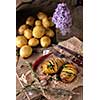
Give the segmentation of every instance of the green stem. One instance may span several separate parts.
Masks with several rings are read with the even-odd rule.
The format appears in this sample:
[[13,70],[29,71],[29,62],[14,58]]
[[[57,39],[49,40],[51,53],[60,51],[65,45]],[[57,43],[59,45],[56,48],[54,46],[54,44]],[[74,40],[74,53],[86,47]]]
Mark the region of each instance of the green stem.
[[38,83],[40,87],[41,91],[45,97],[45,93],[44,90],[41,85],[37,76],[35,72],[33,71],[32,66],[29,62],[26,62],[26,63],[29,67],[32,73],[32,76],[37,83],[38,81]]

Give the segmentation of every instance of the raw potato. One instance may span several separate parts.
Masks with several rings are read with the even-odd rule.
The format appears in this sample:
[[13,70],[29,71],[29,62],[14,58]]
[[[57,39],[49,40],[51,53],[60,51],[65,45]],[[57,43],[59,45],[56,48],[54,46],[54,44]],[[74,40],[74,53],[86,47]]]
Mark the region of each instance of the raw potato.
[[45,28],[49,28],[50,27],[50,23],[48,19],[47,18],[43,18],[42,23]]
[[25,58],[29,57],[32,53],[32,48],[30,46],[26,45],[24,45],[20,50],[20,56],[24,58]]
[[44,35],[46,30],[45,29],[44,27],[40,26],[35,26],[33,29],[33,36],[36,38],[40,38]]
[[52,31],[49,27],[46,31],[46,35],[50,37],[54,37],[54,34],[53,29]]
[[35,47],[36,46],[39,44],[39,40],[35,38],[31,38],[28,42],[28,45],[31,46]]
[[24,30],[25,30],[29,27],[25,24],[23,25],[21,25],[18,30],[18,31],[20,35],[24,34]]
[[29,16],[26,21],[26,24],[32,26],[34,25],[35,18],[34,18],[31,16]]
[[32,38],[32,30],[28,29],[27,28],[24,32],[24,36],[28,39]]
[[50,23],[50,27],[53,27],[54,25],[54,23],[52,21],[52,17],[49,17],[48,19]]
[[39,12],[37,15],[38,19],[43,20],[41,19],[47,18],[47,15],[42,12]]
[[40,42],[41,46],[45,48],[46,47],[48,47],[51,43],[51,39],[47,36],[43,36],[40,40]]
[[74,65],[70,64],[66,64],[65,66],[64,64],[64,67],[61,72],[60,77],[63,82],[68,82],[68,83],[73,81],[75,78],[78,72],[77,71],[76,67]]
[[36,20],[35,23],[36,26],[41,26],[42,24],[41,20]]
[[27,44],[27,39],[23,36],[17,36],[16,39],[16,45],[19,49],[20,48],[25,45]]

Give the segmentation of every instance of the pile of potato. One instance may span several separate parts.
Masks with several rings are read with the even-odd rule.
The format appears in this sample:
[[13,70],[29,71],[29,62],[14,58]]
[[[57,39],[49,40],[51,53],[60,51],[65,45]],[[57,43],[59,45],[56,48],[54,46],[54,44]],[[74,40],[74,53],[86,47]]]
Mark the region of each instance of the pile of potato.
[[35,18],[31,16],[29,16],[26,20],[25,24],[21,25],[18,30],[19,35],[16,38],[16,45],[19,49],[20,47],[20,56],[24,58],[25,58],[29,57],[32,53],[32,48],[38,46],[39,44],[44,48],[48,47],[51,43],[51,38],[53,38],[55,34],[53,30],[50,28],[54,25],[52,21],[51,22],[51,17],[47,17],[47,15],[45,13],[41,12],[40,12],[37,14],[37,18]]

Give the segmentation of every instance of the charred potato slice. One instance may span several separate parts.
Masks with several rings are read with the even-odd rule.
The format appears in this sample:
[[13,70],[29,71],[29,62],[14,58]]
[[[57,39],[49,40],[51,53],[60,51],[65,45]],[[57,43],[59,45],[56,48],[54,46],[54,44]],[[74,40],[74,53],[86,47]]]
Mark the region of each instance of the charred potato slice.
[[62,59],[58,58],[54,58],[53,60],[54,60],[59,68],[64,65],[64,61]]
[[64,67],[61,72],[60,77],[63,82],[68,83],[72,82],[75,78],[78,72],[76,67],[74,65],[70,64],[66,64],[65,66],[64,64]]

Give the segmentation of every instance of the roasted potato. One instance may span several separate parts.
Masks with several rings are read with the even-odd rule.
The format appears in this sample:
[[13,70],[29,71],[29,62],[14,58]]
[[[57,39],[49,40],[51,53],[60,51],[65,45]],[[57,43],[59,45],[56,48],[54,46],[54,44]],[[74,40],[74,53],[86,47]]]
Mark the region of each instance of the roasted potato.
[[43,18],[42,20],[42,24],[45,28],[49,28],[50,27],[50,23],[48,19],[49,18]]
[[[43,62],[41,66],[43,73],[48,74],[52,74],[57,73],[60,68],[64,63],[62,60],[63,59],[60,59],[56,58],[56,60],[52,58],[53,59],[51,59],[47,61]],[[60,62],[60,63],[59,64],[59,62]]]
[[32,30],[28,29],[27,28],[24,32],[24,36],[28,39],[32,38]]
[[27,39],[23,36],[17,36],[16,39],[16,45],[19,49],[20,48],[25,45],[27,44]]
[[31,46],[35,47],[36,46],[39,44],[39,40],[35,38],[31,38],[28,42],[28,45]]
[[41,20],[36,20],[35,23],[36,26],[41,26],[42,24]]
[[49,27],[46,31],[46,35],[52,38],[53,36],[54,38],[54,34],[53,29],[52,31]]
[[24,34],[24,30],[25,30],[29,27],[25,24],[24,24],[20,26],[18,30],[18,32],[20,35]]
[[26,20],[26,24],[32,26],[34,25],[35,18],[34,18],[31,16],[29,16]]
[[33,28],[33,32],[32,32],[34,37],[36,38],[40,38],[44,35],[46,30],[45,29],[44,27],[40,26],[36,26]]
[[62,81],[66,83],[67,81],[68,83],[73,81],[75,78],[78,72],[76,67],[74,65],[70,64],[66,64],[65,66],[64,64],[64,67],[61,72],[60,77]]
[[29,57],[32,53],[32,48],[30,46],[26,45],[25,44],[22,48],[21,46],[20,52],[20,56],[24,58],[25,58]]
[[41,12],[40,11],[37,15],[38,19],[41,20],[48,17],[47,16],[45,13]]
[[51,39],[47,36],[43,36],[40,40],[40,42],[41,46],[45,48],[46,47],[48,47],[51,43]]
[[52,59],[55,61],[59,69],[62,65],[64,65],[64,61],[62,59],[54,57],[56,58]]

